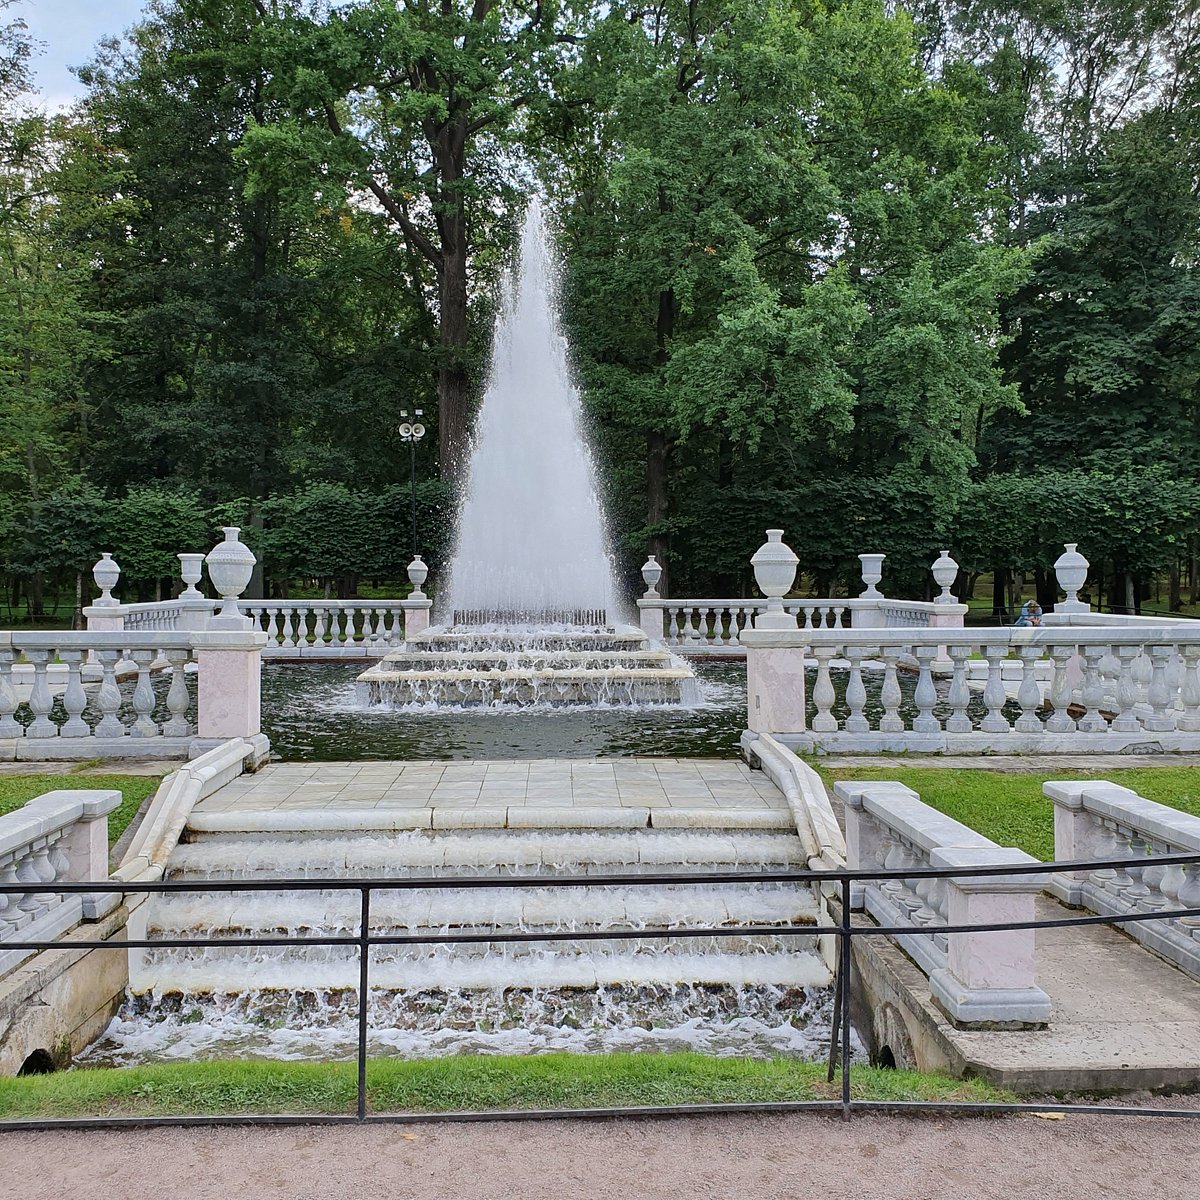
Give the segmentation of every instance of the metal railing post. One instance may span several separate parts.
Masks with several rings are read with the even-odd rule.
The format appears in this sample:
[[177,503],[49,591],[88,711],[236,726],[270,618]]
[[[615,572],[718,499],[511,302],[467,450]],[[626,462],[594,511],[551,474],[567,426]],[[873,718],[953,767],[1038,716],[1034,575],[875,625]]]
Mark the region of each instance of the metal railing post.
[[357,1117],[360,1122],[366,1119],[367,1035],[368,1029],[369,949],[370,885],[363,885],[361,889],[361,904],[359,950],[358,1021],[357,1069]]
[[851,880],[847,877],[841,880],[841,931],[839,937],[841,968],[838,982],[841,1012],[841,1092],[843,1120],[848,1120],[851,1114],[850,1049],[851,1045],[850,994],[850,981],[852,970],[852,952],[850,922],[851,906]]

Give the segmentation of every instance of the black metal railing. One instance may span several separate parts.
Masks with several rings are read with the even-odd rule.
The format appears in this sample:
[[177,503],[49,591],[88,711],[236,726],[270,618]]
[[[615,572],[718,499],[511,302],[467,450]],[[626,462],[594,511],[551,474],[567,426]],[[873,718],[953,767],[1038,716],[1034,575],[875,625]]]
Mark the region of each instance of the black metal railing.
[[[1200,1109],[1117,1104],[1003,1101],[867,1100],[852,1097],[850,1006],[854,939],[902,934],[910,936],[1058,928],[1200,918],[1200,908],[1180,908],[1108,916],[1091,914],[1016,922],[927,925],[855,925],[851,919],[851,888],[855,883],[1035,875],[1143,866],[1200,865],[1200,853],[971,867],[817,871],[795,870],[642,873],[602,875],[455,876],[360,879],[341,878],[165,880],[141,883],[91,882],[3,884],[5,894],[118,892],[136,894],[314,891],[358,892],[361,898],[358,933],[310,937],[262,936],[114,939],[3,940],[2,950],[63,951],[256,947],[355,946],[359,959],[357,1030],[357,1101],[355,1114],[249,1114],[0,1119],[0,1131],[169,1125],[312,1124],[505,1120],[825,1111],[848,1117],[855,1111],[974,1113],[1048,1112],[1200,1118]],[[550,1109],[477,1110],[452,1112],[367,1112],[367,1061],[371,947],[386,946],[650,940],[696,937],[790,936],[834,935],[838,940],[834,1022],[831,1029],[830,1068],[840,1062],[840,1095],[837,1099]],[[559,888],[611,886],[704,885],[731,883],[790,883],[819,885],[830,901],[836,898],[839,920],[835,924],[748,925],[705,927],[531,931],[481,930],[410,934],[372,933],[370,926],[372,893],[410,890]]]

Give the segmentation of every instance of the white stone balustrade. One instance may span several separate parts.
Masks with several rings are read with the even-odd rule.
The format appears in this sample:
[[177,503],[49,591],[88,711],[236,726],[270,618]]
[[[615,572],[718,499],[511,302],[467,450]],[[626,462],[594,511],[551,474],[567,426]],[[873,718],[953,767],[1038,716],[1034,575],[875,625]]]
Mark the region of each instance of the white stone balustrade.
[[[113,757],[185,757],[227,737],[256,738],[260,732],[260,657],[265,635],[251,631],[153,633],[124,631],[90,632],[0,632],[0,759],[61,760]],[[198,702],[193,703],[187,675],[196,671]],[[154,679],[162,680],[156,693]]]
[[1052,1015],[1049,997],[1036,983],[1034,929],[939,933],[940,926],[1034,921],[1036,897],[1046,882],[1041,874],[971,876],[972,868],[1037,862],[1017,848],[1004,848],[923,803],[914,791],[896,782],[838,782],[834,792],[845,804],[847,866],[852,870],[902,871],[929,868],[961,868],[965,874],[942,878],[893,878],[859,883],[852,892],[852,906],[864,910],[882,926],[912,928],[913,932],[891,935],[928,977],[932,998],[956,1024],[969,1027],[1013,1028],[1044,1025]]
[[[1042,790],[1054,803],[1056,861],[1129,859],[1128,867],[1065,872],[1053,876],[1049,889],[1063,901],[1106,917],[1200,907],[1200,864],[1155,866],[1156,856],[1200,854],[1200,818],[1149,800],[1124,787],[1100,780],[1045,782]],[[1200,916],[1120,923],[1123,931],[1200,980]]]
[[[793,749],[823,752],[913,751],[942,753],[1117,752],[1143,749],[1200,750],[1200,622],[1104,627],[1081,625],[965,629],[744,631],[740,638],[747,648],[748,724],[751,730],[774,735]],[[803,664],[816,668],[810,699]],[[901,681],[912,683],[907,699]]]
[[423,598],[416,600],[370,600],[340,601],[310,600],[274,601],[239,601],[239,607],[268,637],[262,655],[267,658],[352,658],[381,657],[401,644],[407,634],[413,634],[427,627],[431,601]]
[[[0,976],[5,974],[37,952],[31,950],[5,949],[5,942],[53,940],[84,919],[97,920],[118,907],[119,893],[64,894],[53,891],[55,882],[88,882],[108,879],[108,814],[122,802],[118,790],[72,790],[47,792],[13,812],[0,817]],[[42,884],[45,890],[22,894],[5,891],[5,884]]]
[[[766,600],[700,599],[665,600],[658,597],[642,597],[638,602],[642,629],[647,635],[684,654],[738,656],[745,654],[741,635],[753,626],[754,618],[767,610]],[[865,598],[839,599],[793,599],[783,601],[783,611],[796,617],[802,629],[873,628],[877,627],[920,628],[952,624],[960,626],[967,607],[938,605],[931,602]]]

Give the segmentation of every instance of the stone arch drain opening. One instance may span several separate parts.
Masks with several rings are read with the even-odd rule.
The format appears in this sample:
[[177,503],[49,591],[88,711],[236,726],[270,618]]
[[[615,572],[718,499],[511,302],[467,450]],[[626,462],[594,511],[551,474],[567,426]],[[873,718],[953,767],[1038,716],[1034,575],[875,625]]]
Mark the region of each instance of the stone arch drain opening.
[[896,1069],[897,1065],[895,1059],[892,1049],[889,1045],[883,1045],[880,1050],[878,1056],[877,1066],[884,1069]]
[[18,1076],[43,1075],[53,1073],[56,1069],[54,1060],[49,1051],[45,1049],[38,1049],[29,1054],[18,1072]]

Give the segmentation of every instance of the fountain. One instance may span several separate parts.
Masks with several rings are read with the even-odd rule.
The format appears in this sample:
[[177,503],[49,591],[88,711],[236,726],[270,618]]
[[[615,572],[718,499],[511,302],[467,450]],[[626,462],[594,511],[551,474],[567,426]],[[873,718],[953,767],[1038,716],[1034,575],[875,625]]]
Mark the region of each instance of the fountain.
[[566,341],[558,326],[556,269],[540,202],[535,197],[524,215],[518,266],[506,274],[494,342],[491,376],[478,420],[440,626],[420,632],[359,677],[358,698],[365,705],[679,704],[697,701],[700,693],[689,665],[663,648],[654,648],[638,627],[619,623],[603,511],[582,426],[581,398],[571,379]]

